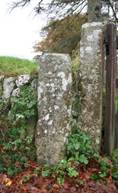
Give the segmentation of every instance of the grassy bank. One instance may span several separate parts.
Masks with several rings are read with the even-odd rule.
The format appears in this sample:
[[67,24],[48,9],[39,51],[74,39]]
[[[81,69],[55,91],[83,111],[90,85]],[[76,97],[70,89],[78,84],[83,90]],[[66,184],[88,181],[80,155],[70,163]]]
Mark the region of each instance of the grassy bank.
[[22,59],[14,57],[2,56],[0,56],[0,74],[13,75],[19,74],[32,73],[37,71],[37,64],[34,62],[26,59]]

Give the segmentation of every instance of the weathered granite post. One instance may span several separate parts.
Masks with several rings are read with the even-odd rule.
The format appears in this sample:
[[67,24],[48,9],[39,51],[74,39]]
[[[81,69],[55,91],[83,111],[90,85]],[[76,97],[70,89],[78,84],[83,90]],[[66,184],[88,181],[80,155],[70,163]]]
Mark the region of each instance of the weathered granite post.
[[97,148],[99,149],[100,145],[101,136],[102,120],[102,89],[103,79],[102,72],[103,74],[102,67],[103,69],[102,58],[103,51],[102,48],[102,35],[103,27],[102,23],[98,22],[95,22],[91,23],[87,23],[82,26],[82,30],[80,46],[80,74],[81,78],[82,94],[81,114],[80,121],[80,125],[81,129],[88,132],[93,138]]
[[[115,125],[116,123],[115,127],[116,125],[115,132],[115,149],[117,149],[118,147],[118,112],[116,112],[116,120]],[[116,97],[118,97],[118,80],[117,78],[116,85],[117,85],[116,88]],[[118,49],[117,51],[117,76],[118,74]],[[118,47],[118,39],[117,41],[117,49]],[[118,29],[117,32],[118,34]]]
[[54,164],[58,162],[59,160],[63,158],[64,154],[64,150],[65,148],[64,146],[67,140],[67,137],[70,131],[70,125],[69,125],[71,114],[71,85],[72,81],[71,72],[71,63],[70,58],[68,55],[62,54],[53,54],[47,53],[43,55],[38,57],[37,58],[37,62],[39,63],[39,67],[38,94],[38,120],[36,134],[36,138],[37,157],[40,162],[46,162],[50,164]]

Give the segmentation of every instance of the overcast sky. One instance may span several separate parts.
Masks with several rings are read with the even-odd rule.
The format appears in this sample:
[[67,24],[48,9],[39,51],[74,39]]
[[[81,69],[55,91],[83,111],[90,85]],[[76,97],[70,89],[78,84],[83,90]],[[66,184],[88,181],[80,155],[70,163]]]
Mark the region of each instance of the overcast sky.
[[33,51],[33,47],[36,41],[40,40],[40,31],[43,25],[44,26],[46,23],[46,17],[44,16],[35,16],[35,15],[32,10],[33,9],[33,5],[31,5],[23,9],[17,9],[15,10],[11,13],[9,13],[10,2],[12,2],[12,0],[0,0],[0,56],[14,56],[23,58],[32,59],[34,55]]

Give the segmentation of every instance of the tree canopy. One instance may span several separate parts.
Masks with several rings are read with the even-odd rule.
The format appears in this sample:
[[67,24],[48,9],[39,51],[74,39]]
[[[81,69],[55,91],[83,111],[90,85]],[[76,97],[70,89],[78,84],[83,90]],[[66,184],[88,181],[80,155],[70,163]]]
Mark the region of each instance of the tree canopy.
[[[118,20],[117,16],[118,6],[118,1],[116,0],[47,0],[36,0],[36,2],[34,6],[34,11],[35,9],[36,13],[40,13],[45,11],[49,14],[53,14],[52,13],[56,16],[65,16],[76,13],[77,14],[78,14],[86,7],[88,7],[88,17],[90,21],[93,20],[99,19],[101,12],[100,14],[101,9],[101,5],[107,3],[108,7],[109,7],[112,9],[113,15],[116,20]],[[13,7],[13,8],[18,7],[23,7],[32,2],[34,1],[32,0],[14,0]]]
[[81,27],[87,20],[87,16],[85,15],[79,15],[73,14],[75,15],[68,16],[60,20],[55,20],[50,22],[49,25],[48,25],[42,29],[43,34],[44,32],[45,37],[42,41],[37,43],[35,46],[35,51],[42,51],[55,52],[68,53],[71,55],[73,50],[76,49],[81,37]]

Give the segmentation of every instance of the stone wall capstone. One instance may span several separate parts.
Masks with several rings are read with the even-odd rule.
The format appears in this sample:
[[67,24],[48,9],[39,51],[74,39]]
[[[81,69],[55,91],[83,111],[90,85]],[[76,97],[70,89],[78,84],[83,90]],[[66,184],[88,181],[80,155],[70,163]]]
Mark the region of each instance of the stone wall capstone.
[[10,97],[15,85],[15,78],[13,77],[7,77],[9,78],[5,78],[3,82],[3,98],[6,99],[10,98]]
[[37,63],[38,61],[40,67],[39,71],[38,90],[38,119],[36,135],[36,141],[37,155],[38,161],[44,163],[46,162],[50,164],[54,164],[58,162],[59,160],[63,158],[64,154],[65,146],[67,139],[67,137],[71,130],[70,124],[71,112],[71,86],[72,82],[71,69],[71,61],[69,55],[63,54],[57,54],[45,53],[44,55],[37,57]]
[[103,83],[102,68],[102,47],[101,49],[102,42],[103,24],[98,22],[95,22],[91,23],[87,23],[82,26],[82,30],[80,46],[80,72],[81,80],[82,94],[81,115],[79,119],[80,119],[80,128],[85,131],[87,132],[92,136],[96,146],[99,150],[100,146],[101,137],[102,119],[102,87]]
[[20,87],[22,87],[24,85],[31,84],[33,88],[37,89],[37,77],[35,78],[32,77],[28,74],[23,74],[25,75],[20,75],[12,77],[7,77],[3,75],[0,76],[0,96],[2,100],[8,99],[9,100],[11,96],[14,96],[19,97],[17,96],[20,89]]

